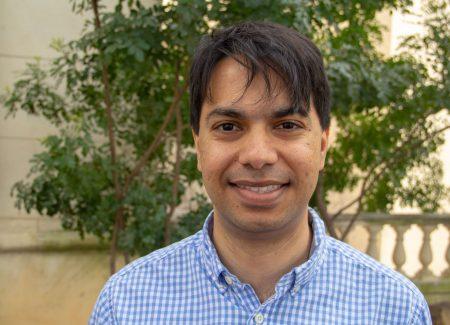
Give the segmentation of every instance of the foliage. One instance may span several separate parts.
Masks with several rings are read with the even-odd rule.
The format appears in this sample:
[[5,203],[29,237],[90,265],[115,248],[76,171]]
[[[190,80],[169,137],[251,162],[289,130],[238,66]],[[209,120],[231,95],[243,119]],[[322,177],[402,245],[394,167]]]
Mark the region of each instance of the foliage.
[[[197,196],[198,211],[191,211],[177,224],[174,220],[174,212],[183,192],[199,180],[188,121],[187,76],[190,58],[201,36],[215,27],[225,26],[241,20],[270,20],[294,27],[311,38],[322,50],[333,93],[333,110],[337,133],[315,200],[329,226],[345,209],[330,215],[325,208],[330,193],[359,188],[360,195],[346,206],[358,205],[358,211],[389,210],[396,200],[428,211],[437,209],[445,191],[440,178],[419,175],[442,175],[442,166],[432,155],[443,141],[442,132],[449,124],[438,113],[449,108],[448,70],[449,66],[449,20],[445,2],[430,2],[426,24],[429,32],[423,37],[412,37],[405,40],[402,54],[387,58],[376,51],[382,28],[374,17],[380,10],[407,9],[411,1],[387,0],[356,1],[252,0],[169,1],[146,7],[138,0],[119,1],[111,12],[98,5],[97,1],[72,0],[74,12],[87,16],[85,27],[81,38],[65,43],[57,41],[52,45],[59,55],[48,67],[37,61],[30,64],[3,101],[8,114],[13,115],[19,110],[45,118],[61,131],[42,140],[43,151],[32,158],[29,179],[17,182],[12,191],[17,199],[17,205],[44,215],[60,217],[65,228],[111,240],[121,251],[132,254],[144,254],[189,234],[199,228],[208,208],[204,196]],[[427,62],[421,62],[408,54],[412,51],[425,51]]]
[[[449,102],[448,72],[449,62],[449,37],[448,28],[450,21],[447,14],[448,7],[445,3],[430,2],[428,6],[425,22],[426,32],[423,37],[413,36],[404,40],[401,54],[388,59],[378,56],[362,59],[350,69],[351,74],[331,73],[331,78],[334,90],[336,83],[352,84],[347,93],[334,98],[335,115],[339,129],[335,145],[331,148],[329,161],[325,174],[325,192],[353,189],[365,183],[366,188],[361,188],[358,203],[358,210],[373,211],[389,211],[396,201],[406,206],[415,206],[425,211],[435,211],[445,197],[446,190],[441,181],[442,166],[433,154],[443,142],[443,132],[449,128],[449,121],[444,112],[448,112]],[[417,60],[409,53],[423,52],[427,59],[422,62]],[[358,82],[354,82],[355,76]]]

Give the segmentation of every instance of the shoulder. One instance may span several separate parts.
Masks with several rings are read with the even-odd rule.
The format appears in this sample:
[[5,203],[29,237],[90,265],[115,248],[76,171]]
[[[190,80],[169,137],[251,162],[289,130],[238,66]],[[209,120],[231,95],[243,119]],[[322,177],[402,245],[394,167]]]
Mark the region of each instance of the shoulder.
[[161,292],[154,289],[163,285],[167,289],[172,289],[182,277],[184,272],[189,269],[189,265],[196,264],[191,262],[196,258],[196,253],[200,241],[201,231],[194,235],[164,248],[155,251],[130,263],[115,274],[111,276],[104,286],[98,298],[90,319],[89,324],[119,323],[119,318],[124,316],[124,310],[128,310],[133,306],[137,306],[146,299],[151,299],[155,292]]
[[120,282],[130,280],[136,276],[142,275],[146,273],[153,273],[162,267],[164,267],[165,272],[169,273],[171,270],[166,268],[167,265],[171,265],[175,268],[190,259],[194,257],[196,251],[199,244],[199,238],[201,231],[180,241],[160,249],[154,251],[149,254],[138,259],[127,265],[110,278],[109,282]]
[[413,282],[401,274],[382,264],[368,255],[361,252],[348,244],[328,236],[329,245],[331,254],[336,258],[344,260],[347,263],[355,268],[365,270],[366,272],[374,277],[382,278],[385,282],[393,284],[399,285],[405,289],[405,292],[409,292],[414,295],[422,295]]
[[193,262],[197,257],[198,246],[200,245],[200,241],[201,231],[178,242],[163,248],[154,251],[149,254],[134,261],[124,267],[115,274],[111,276],[105,285],[102,293],[107,294],[112,301],[120,301],[124,298],[123,295],[127,295],[143,292],[150,292],[153,287],[163,284],[167,285],[174,282],[189,270],[189,265],[196,265]]
[[[371,295],[378,296],[377,300],[380,305],[388,311],[394,306],[399,310],[404,309],[408,314],[409,323],[414,324],[425,324],[429,316],[429,310],[424,296],[413,282],[403,275],[393,270],[349,245],[331,237],[327,237],[329,249],[329,257],[332,267],[337,268],[339,276],[343,278],[343,283],[352,283],[357,287],[366,289],[371,291]],[[424,320],[424,322],[418,322],[418,320]]]

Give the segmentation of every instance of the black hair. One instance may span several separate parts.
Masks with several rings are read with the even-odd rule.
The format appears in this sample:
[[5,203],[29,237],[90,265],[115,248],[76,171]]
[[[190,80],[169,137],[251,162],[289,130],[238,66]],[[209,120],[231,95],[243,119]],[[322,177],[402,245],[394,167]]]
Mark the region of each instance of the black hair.
[[296,31],[282,25],[268,22],[244,22],[230,27],[214,31],[209,35],[204,36],[201,40],[194,55],[190,72],[190,120],[193,131],[198,135],[201,110],[204,100],[210,97],[210,89],[209,85],[212,72],[218,62],[225,57],[232,57],[248,69],[248,78],[245,90],[249,87],[256,75],[261,73],[265,81],[267,94],[271,94],[273,90],[269,77],[271,72],[275,72],[284,83],[284,87],[287,91],[292,105],[297,112],[304,116],[308,115],[310,107],[310,99],[312,98],[322,129],[328,129],[330,121],[330,91],[320,51],[310,40]]

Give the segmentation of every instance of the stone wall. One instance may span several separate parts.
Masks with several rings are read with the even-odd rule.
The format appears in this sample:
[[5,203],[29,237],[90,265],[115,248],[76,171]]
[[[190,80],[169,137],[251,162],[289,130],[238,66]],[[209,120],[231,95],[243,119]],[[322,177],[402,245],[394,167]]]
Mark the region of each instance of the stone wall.
[[47,251],[0,253],[0,290],[2,294],[0,306],[0,324],[86,324],[99,292],[109,276],[108,263],[108,256],[104,251],[88,250],[68,250],[52,251]]

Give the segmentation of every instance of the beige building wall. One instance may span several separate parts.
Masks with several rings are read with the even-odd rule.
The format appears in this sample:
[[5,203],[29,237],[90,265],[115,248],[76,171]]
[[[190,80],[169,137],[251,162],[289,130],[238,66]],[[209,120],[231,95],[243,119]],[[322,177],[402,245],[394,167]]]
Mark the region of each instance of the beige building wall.
[[[10,196],[10,189],[15,182],[24,178],[29,168],[28,160],[41,149],[39,140],[56,131],[42,119],[33,117],[19,112],[15,118],[4,119],[5,111],[1,108],[0,113],[0,290],[0,324],[80,324],[86,322],[99,291],[108,277],[108,260],[107,252],[96,245],[96,241],[90,237],[84,243],[78,240],[77,234],[61,230],[59,221],[20,211],[14,206],[14,201]],[[66,40],[77,38],[82,28],[82,18],[71,13],[69,1],[53,0],[0,0],[0,91],[12,85],[27,62],[39,55],[44,63],[56,54],[48,47],[53,38],[62,38]],[[392,256],[395,234],[388,227],[383,230],[382,256]],[[356,229],[350,236],[350,243],[363,250],[367,243],[367,235],[364,229]],[[417,229],[417,233],[407,233],[405,239],[409,250],[416,250],[421,233]],[[442,228],[442,235],[433,234],[433,248],[443,256],[439,249],[447,239]],[[381,44],[383,51],[391,53],[396,43],[388,37],[391,33],[389,28],[385,34],[390,41]],[[397,34],[398,28],[396,15],[391,21],[389,14],[381,17]],[[408,269],[411,274],[418,265],[418,261],[407,260]],[[444,161],[448,161],[450,138],[443,152]],[[450,184],[450,167],[446,164],[445,181]],[[433,265],[435,272],[439,273],[446,265]],[[382,258],[382,262],[392,266],[392,260]],[[336,196],[336,201],[341,201],[342,196]],[[410,252],[416,257],[418,252]],[[351,197],[351,193],[343,196]]]
[[[79,242],[77,234],[62,231],[58,220],[38,216],[35,212],[30,215],[15,208],[14,201],[10,196],[10,188],[17,181],[24,178],[29,168],[28,162],[33,155],[41,150],[39,139],[55,131],[45,120],[20,113],[14,118],[4,119],[5,112],[2,106],[0,113],[0,293],[0,324],[82,324],[86,322],[99,291],[109,275],[107,252],[93,248],[92,241],[79,245],[71,245]],[[37,56],[41,57],[44,64],[56,54],[48,47],[53,38],[74,39],[80,34],[83,22],[82,17],[72,14],[69,1],[53,0],[0,0],[0,91],[2,92],[15,81],[27,63]]]

